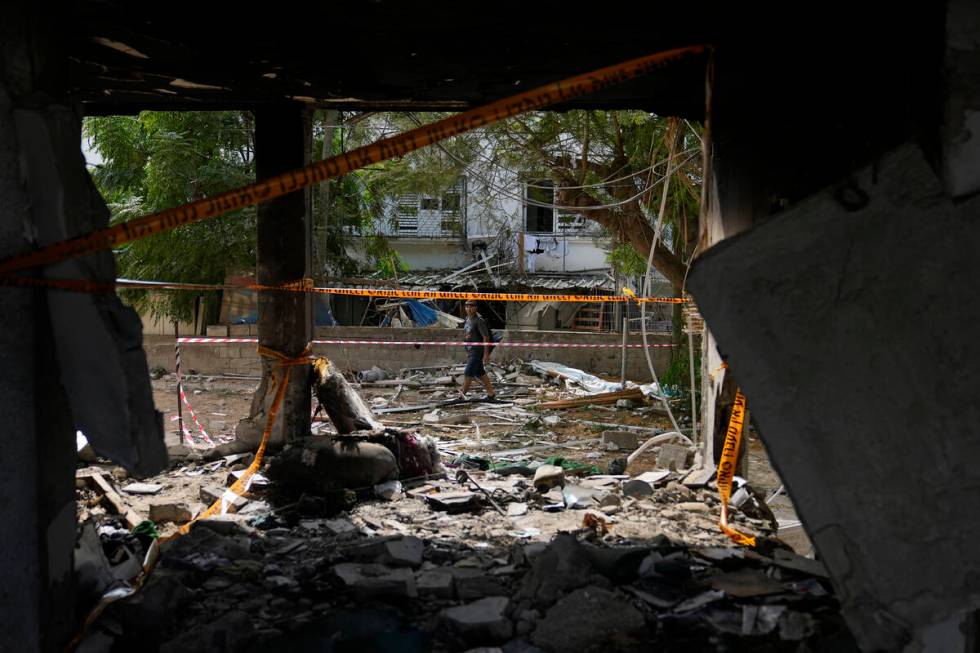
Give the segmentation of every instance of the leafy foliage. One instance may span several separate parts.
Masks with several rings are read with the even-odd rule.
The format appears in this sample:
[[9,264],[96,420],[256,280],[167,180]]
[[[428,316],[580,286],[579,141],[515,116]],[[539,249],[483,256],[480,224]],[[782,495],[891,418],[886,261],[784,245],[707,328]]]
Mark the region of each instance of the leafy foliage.
[[[387,217],[386,202],[404,192],[438,196],[451,188],[461,176],[483,179],[468,188],[470,206],[484,205],[489,216],[500,189],[498,172],[505,169],[520,180],[551,179],[557,188],[553,202],[596,222],[614,241],[609,261],[619,272],[637,276],[645,271],[653,222],[660,206],[660,184],[667,170],[665,159],[676,137],[675,171],[667,199],[665,242],[653,263],[674,281],[694,251],[700,195],[700,130],[696,126],[638,111],[571,111],[564,113],[539,112],[515,118],[367,168],[329,182],[329,193],[314,193],[314,206],[318,275],[346,276],[358,273],[358,262],[350,256],[352,235],[363,235],[364,256],[381,276],[395,276],[406,268],[388,240],[374,227]],[[105,161],[92,174],[111,208],[114,223],[157,211],[251,182],[254,178],[253,118],[246,112],[144,112],[136,116],[96,117],[85,120],[84,133]],[[255,259],[255,207],[133,243],[117,254],[121,276],[206,283],[222,282],[228,269],[253,267]],[[352,113],[320,112],[314,119],[314,153],[323,153],[325,138],[335,154],[438,119],[447,114]],[[156,314],[184,320],[193,314],[194,293],[169,293],[158,297],[130,290],[131,301]],[[501,224],[496,236],[503,241],[513,242],[510,225]]]
[[[144,112],[136,116],[89,117],[84,122],[83,133],[105,162],[94,169],[93,179],[109,204],[113,223],[128,220],[227,190],[254,181],[253,133],[250,114],[239,112]],[[255,260],[255,208],[251,208],[131,243],[116,254],[120,276],[144,279],[205,283],[221,283],[229,267],[253,267]],[[127,299],[140,309],[148,309],[153,314],[181,320],[192,319],[197,292],[148,293],[144,291],[126,291]]]

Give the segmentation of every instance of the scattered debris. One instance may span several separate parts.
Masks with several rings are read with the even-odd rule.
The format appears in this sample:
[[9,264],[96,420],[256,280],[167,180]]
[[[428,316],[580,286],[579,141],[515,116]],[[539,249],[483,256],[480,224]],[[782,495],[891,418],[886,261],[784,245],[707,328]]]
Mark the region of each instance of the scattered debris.
[[[668,424],[643,396],[594,396],[562,379],[518,363],[487,366],[503,403],[458,400],[453,394],[460,366],[403,369],[355,388],[326,362],[317,370],[315,389],[326,417],[313,436],[266,455],[266,463],[244,496],[231,496],[226,485],[252,461],[252,453],[217,456],[206,462],[195,447],[169,445],[175,455],[170,472],[140,482],[161,489],[149,495],[130,493],[133,483],[97,465],[78,471],[78,511],[97,526],[80,535],[87,601],[122,587],[118,578],[140,573],[152,533],[167,537],[206,505],[224,498],[228,514],[194,523],[189,533],[160,546],[160,563],[140,592],[109,607],[87,634],[104,649],[206,650],[226,648],[384,650],[379,638],[397,638],[400,650],[586,651],[666,648],[739,650],[746,635],[758,650],[795,650],[830,637],[833,651],[851,642],[823,566],[762,539],[777,533],[787,542],[802,531],[791,511],[772,522],[758,504],[761,493],[737,479],[730,519],[741,530],[767,543],[755,551],[735,547],[717,527],[719,504],[710,469],[686,471],[691,462],[685,435],[665,432]],[[198,413],[234,415],[239,408],[216,403],[228,399],[209,387]],[[565,402],[561,416],[537,411],[553,401]],[[637,402],[633,409],[600,409],[621,398]]]

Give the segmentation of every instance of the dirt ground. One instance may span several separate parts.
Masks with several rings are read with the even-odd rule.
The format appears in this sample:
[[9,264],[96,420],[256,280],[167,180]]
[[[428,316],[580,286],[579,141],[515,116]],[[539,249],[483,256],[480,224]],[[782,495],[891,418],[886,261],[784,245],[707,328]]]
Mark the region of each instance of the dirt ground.
[[[378,415],[384,424],[438,439],[443,462],[450,463],[461,454],[499,460],[540,460],[555,455],[594,467],[605,474],[614,460],[624,458],[629,451],[605,451],[599,441],[603,431],[621,425],[671,431],[669,419],[658,412],[659,403],[627,409],[608,405],[591,405],[583,408],[543,409],[536,407],[542,401],[571,396],[562,384],[533,375],[525,368],[492,365],[491,372],[497,379],[498,394],[507,404],[472,403],[429,410]],[[259,378],[221,375],[193,375],[182,378],[187,401],[181,406],[186,434],[183,443],[203,451],[213,445],[233,440],[237,421],[246,416]],[[352,383],[373,409],[387,409],[440,402],[457,397],[460,367],[437,370],[403,371],[409,379],[404,387]],[[150,504],[163,498],[186,502],[195,512],[205,508],[200,491],[202,486],[223,486],[228,469],[221,466],[177,463],[174,470],[151,481],[165,485],[159,496],[131,496],[127,498],[137,512],[146,515]],[[749,483],[761,494],[768,497],[783,484],[771,466],[763,444],[751,428],[748,433]],[[177,378],[171,373],[153,381],[154,401],[163,413],[168,445],[181,443],[177,428]],[[657,447],[653,447],[632,462],[626,472],[633,476],[657,469]],[[782,520],[796,520],[794,508],[785,493],[771,503],[776,517]],[[330,424],[316,423],[313,430],[325,433],[333,432]],[[476,385],[470,396],[483,396],[483,390]],[[433,383],[448,376],[454,379],[447,383]],[[639,434],[641,443],[649,434]]]

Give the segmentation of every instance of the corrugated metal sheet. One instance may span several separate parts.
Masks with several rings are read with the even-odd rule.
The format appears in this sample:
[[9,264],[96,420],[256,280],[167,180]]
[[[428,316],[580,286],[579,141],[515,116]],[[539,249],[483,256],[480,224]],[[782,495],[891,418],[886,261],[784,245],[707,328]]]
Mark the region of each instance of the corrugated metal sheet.
[[614,281],[609,275],[580,273],[519,275],[515,273],[503,272],[494,274],[497,284],[489,276],[486,270],[477,270],[453,276],[448,282],[444,280],[454,274],[456,270],[446,270],[411,274],[400,277],[398,281],[401,286],[416,289],[442,290],[477,289],[488,291],[504,289],[531,289],[553,291],[564,291],[571,290],[601,294],[616,293]]

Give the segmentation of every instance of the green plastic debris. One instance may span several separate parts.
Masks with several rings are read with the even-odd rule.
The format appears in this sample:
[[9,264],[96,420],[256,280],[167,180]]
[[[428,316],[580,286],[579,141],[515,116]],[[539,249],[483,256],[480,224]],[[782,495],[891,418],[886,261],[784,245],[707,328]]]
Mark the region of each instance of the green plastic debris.
[[146,536],[155,539],[159,538],[159,533],[154,522],[150,520],[144,520],[131,530],[131,534],[138,536]]

